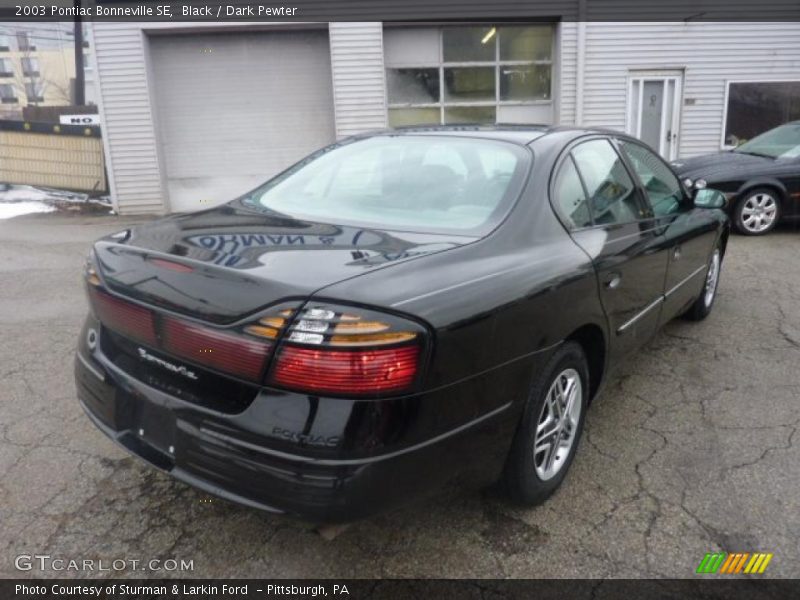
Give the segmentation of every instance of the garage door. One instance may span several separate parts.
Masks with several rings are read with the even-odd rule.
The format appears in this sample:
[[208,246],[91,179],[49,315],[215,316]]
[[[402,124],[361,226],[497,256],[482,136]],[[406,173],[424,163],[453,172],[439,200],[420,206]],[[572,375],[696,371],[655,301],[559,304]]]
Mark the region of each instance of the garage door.
[[187,35],[150,38],[156,121],[172,211],[190,211],[209,207],[234,198],[316,149],[335,139],[328,35],[325,31]]

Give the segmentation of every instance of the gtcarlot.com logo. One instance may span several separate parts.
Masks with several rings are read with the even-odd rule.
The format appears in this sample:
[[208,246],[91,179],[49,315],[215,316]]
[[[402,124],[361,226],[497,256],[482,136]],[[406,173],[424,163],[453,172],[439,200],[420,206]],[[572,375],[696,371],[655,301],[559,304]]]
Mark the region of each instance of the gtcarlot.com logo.
[[697,568],[696,573],[701,574],[763,574],[772,558],[773,553],[734,553],[719,552],[715,553],[706,553],[700,564]]
[[59,558],[44,554],[22,554],[17,556],[14,561],[15,568],[20,571],[41,570],[39,571],[96,572],[151,571],[194,571],[194,561],[174,558],[148,560],[129,558],[102,559],[70,558]]

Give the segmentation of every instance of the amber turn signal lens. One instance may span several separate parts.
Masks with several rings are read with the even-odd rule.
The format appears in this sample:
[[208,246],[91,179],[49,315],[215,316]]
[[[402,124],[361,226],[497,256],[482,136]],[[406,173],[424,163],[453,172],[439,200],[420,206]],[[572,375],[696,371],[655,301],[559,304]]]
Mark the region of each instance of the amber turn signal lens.
[[412,332],[390,332],[386,333],[367,334],[345,335],[333,335],[328,343],[332,346],[372,346],[393,344],[410,341],[417,337],[417,334]]
[[334,329],[334,334],[365,334],[376,333],[388,330],[391,326],[386,323],[375,321],[353,321],[349,322],[339,322]]
[[269,327],[278,328],[282,328],[285,324],[286,320],[284,318],[276,317],[267,317],[259,320],[259,324],[260,323]]
[[101,286],[101,282],[93,266],[88,266],[86,270],[86,279],[89,284],[93,286],[97,287]]
[[269,339],[276,339],[278,336],[278,330],[274,328],[265,326],[257,325],[252,325],[244,328],[245,332],[251,335]]

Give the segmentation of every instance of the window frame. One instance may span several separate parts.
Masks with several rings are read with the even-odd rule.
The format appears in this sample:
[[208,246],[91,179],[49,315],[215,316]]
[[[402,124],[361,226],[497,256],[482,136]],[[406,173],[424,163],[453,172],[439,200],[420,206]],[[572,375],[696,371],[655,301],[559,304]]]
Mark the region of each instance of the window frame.
[[33,52],[37,50],[36,45],[31,42],[31,34],[27,31],[22,31],[18,30],[15,34],[17,46],[19,52]]
[[[26,98],[28,102],[44,102],[44,83],[37,81],[29,81],[25,83],[25,92]],[[33,94],[29,94],[29,86],[31,86]]]
[[[551,207],[559,220],[568,232],[574,232],[600,228],[618,227],[655,219],[649,203],[644,197],[639,178],[632,170],[626,158],[616,144],[616,137],[601,135],[589,135],[580,137],[571,141],[564,147],[551,170],[548,188],[548,197]],[[607,141],[620,160],[622,165],[632,182],[640,217],[634,220],[615,223],[596,223],[594,212],[583,175],[577,161],[572,153],[575,148],[584,143],[598,140]],[[569,224],[569,220],[563,213],[555,197],[555,185],[556,175],[566,159],[572,160],[583,188],[592,222],[591,226],[579,227],[573,227]]]
[[[552,179],[550,199],[553,208],[568,231],[578,231],[592,228],[595,226],[594,215],[591,204],[588,197],[586,185],[574,158],[570,150],[565,152],[563,157],[559,159],[552,172],[551,179]],[[556,188],[558,181],[558,176],[567,163],[571,163],[574,170],[578,178],[589,215],[590,223],[589,225],[579,227],[574,225],[572,220],[564,211],[562,205],[557,197]]]
[[[555,55],[557,48],[557,29],[554,23],[534,23],[523,25],[516,23],[473,23],[461,25],[442,25],[437,27],[438,56],[436,63],[423,61],[394,63],[390,66],[384,65],[384,77],[386,97],[387,122],[389,113],[392,109],[439,108],[439,125],[445,125],[445,109],[452,107],[491,107],[495,109],[495,124],[497,120],[497,109],[502,106],[553,106],[554,70],[556,63]],[[494,38],[494,61],[468,61],[446,62],[444,58],[444,30],[448,28],[473,27],[481,26],[498,29]],[[523,27],[527,26],[545,26],[551,29],[551,44],[549,60],[500,60],[500,27]],[[500,69],[504,66],[536,66],[545,65],[550,67],[550,82],[549,99],[516,100],[500,100]],[[439,80],[438,102],[413,103],[404,103],[390,102],[388,86],[388,71],[400,69],[437,69]],[[494,71],[494,88],[495,96],[493,100],[468,101],[445,101],[444,71],[450,68],[473,68],[476,67],[492,67]]]
[[8,87],[11,91],[11,96],[0,96],[0,104],[19,104],[19,99],[16,93],[16,86],[10,83],[0,83],[0,87]]
[[[41,74],[39,61],[37,57],[29,56],[25,56],[20,58],[20,64],[22,69],[22,73],[24,77],[37,77]],[[26,63],[32,69],[27,71]]]
[[721,124],[720,143],[720,149],[725,150],[732,150],[738,146],[726,144],[726,129],[728,114],[730,95],[730,88],[731,84],[748,83],[752,84],[773,83],[796,83],[800,84],[800,78],[759,78],[757,79],[728,79],[724,81],[725,88],[723,104],[723,112]]
[[666,160],[657,152],[656,152],[645,143],[635,138],[626,138],[615,136],[611,138],[615,149],[622,159],[630,175],[634,178],[634,182],[639,190],[646,212],[651,216],[648,218],[661,219],[670,219],[681,213],[676,213],[668,215],[656,215],[651,204],[647,190],[625,152],[621,145],[623,143],[634,144],[649,152],[657,158],[668,170],[676,178],[681,194],[681,198],[679,204],[682,210],[686,209],[688,196],[684,185],[681,179]]

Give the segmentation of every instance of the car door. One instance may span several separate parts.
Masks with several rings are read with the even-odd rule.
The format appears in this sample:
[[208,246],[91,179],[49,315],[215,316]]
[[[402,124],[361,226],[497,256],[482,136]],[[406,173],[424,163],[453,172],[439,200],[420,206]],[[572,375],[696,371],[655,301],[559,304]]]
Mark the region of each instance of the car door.
[[649,210],[664,238],[669,257],[664,288],[664,306],[662,310],[662,322],[666,322],[684,311],[698,296],[702,291],[709,260],[717,234],[717,220],[710,218],[707,210],[695,208],[676,175],[661,158],[647,147],[633,140],[619,139],[618,144],[621,151],[641,185]]
[[[571,233],[575,241],[589,254],[595,266],[601,302],[608,318],[612,338],[609,345],[613,354],[625,354],[651,339],[657,329],[662,299],[667,257],[662,237],[657,231],[631,174],[609,139],[604,137],[597,137],[576,143],[557,168],[554,191],[558,212],[571,214],[574,220]],[[570,186],[565,184],[570,179],[574,180]]]

